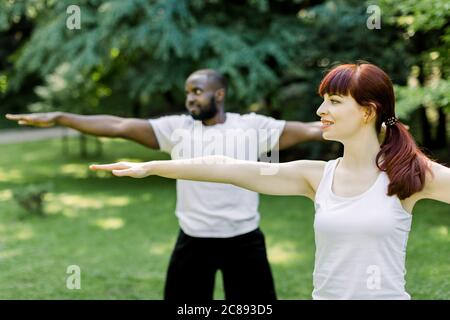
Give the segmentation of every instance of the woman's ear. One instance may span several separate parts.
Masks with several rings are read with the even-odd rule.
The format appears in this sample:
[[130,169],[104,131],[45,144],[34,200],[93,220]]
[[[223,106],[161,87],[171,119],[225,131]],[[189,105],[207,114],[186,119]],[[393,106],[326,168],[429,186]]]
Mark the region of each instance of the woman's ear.
[[377,108],[376,104],[372,102],[365,106],[364,107],[364,122],[367,123],[371,122],[371,121],[375,120],[377,112]]

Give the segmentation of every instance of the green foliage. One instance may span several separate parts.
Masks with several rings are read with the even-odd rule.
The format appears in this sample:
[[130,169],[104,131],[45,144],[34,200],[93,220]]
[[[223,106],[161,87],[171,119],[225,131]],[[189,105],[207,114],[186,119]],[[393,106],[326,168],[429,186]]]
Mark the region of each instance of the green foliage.
[[402,57],[403,50],[400,44],[393,45],[390,51],[380,50],[392,40],[392,36],[370,30],[365,27],[367,16],[364,4],[358,1],[329,1],[313,6],[297,1],[247,1],[246,5],[221,1],[100,1],[86,0],[80,2],[82,30],[68,30],[65,26],[66,13],[65,9],[71,1],[46,2],[45,9],[37,12],[35,30],[30,40],[25,44],[16,61],[17,72],[12,81],[13,87],[18,86],[27,74],[37,73],[44,77],[58,72],[62,65],[67,67],[64,74],[68,99],[74,95],[91,109],[105,102],[104,93],[117,97],[126,94],[131,101],[138,100],[142,103],[148,103],[152,97],[173,91],[181,103],[184,81],[188,74],[198,68],[207,67],[215,68],[224,73],[230,78],[231,90],[229,101],[233,104],[241,103],[250,104],[268,96],[280,109],[284,102],[276,94],[285,87],[284,82],[306,84],[309,93],[304,100],[310,104],[320,77],[317,67],[328,67],[334,61],[347,61],[363,58],[379,63],[402,79],[401,68],[408,60]]
[[432,108],[436,108],[441,106],[445,106],[446,113],[450,113],[450,80],[441,80],[432,86],[420,87],[417,88],[405,86],[395,86],[396,95],[397,99],[396,110],[398,116],[405,119],[419,106],[423,105]]
[[[228,110],[242,112],[255,111],[279,118],[308,121],[317,119],[315,112],[321,100],[316,93],[319,82],[324,72],[338,62],[350,62],[361,59],[375,63],[387,71],[396,85],[405,86],[413,67],[419,66],[419,85],[427,87],[429,78],[447,80],[450,72],[449,52],[450,34],[448,23],[447,1],[380,0],[381,12],[381,29],[368,30],[366,23],[369,16],[367,8],[371,1],[348,0],[322,1],[255,0],[237,1],[209,0],[204,1],[172,0],[83,0],[77,2],[81,10],[81,30],[70,30],[66,27],[67,7],[73,4],[70,0],[50,1],[3,1],[0,8],[0,25],[3,30],[12,30],[22,18],[33,24],[33,31],[7,59],[13,63],[13,69],[0,72],[0,91],[6,91],[11,96],[35,77],[42,83],[33,84],[33,97],[22,94],[14,96],[25,97],[31,111],[60,110],[87,114],[106,113],[124,116],[157,116],[184,110],[184,81],[191,72],[200,68],[215,68],[229,77],[230,89],[226,103]],[[400,113],[412,113],[417,106],[400,107]],[[398,102],[404,106],[412,99]],[[138,110],[145,108],[144,114]]]
[[450,26],[448,22],[450,18],[450,2],[446,0],[417,1],[409,0],[396,1],[388,0],[381,0],[380,4],[383,11],[383,16],[388,22],[398,26],[402,32],[406,42],[409,42],[416,52],[416,60],[411,73],[416,79],[416,85],[408,87],[397,87],[398,97],[398,110],[404,117],[422,105],[432,108],[445,107],[445,113],[450,113],[449,85],[450,69]]
[[[65,76],[69,80],[75,80],[80,74],[85,81],[80,91],[86,90],[95,95],[96,86],[104,84],[108,87],[126,84],[129,98],[134,99],[174,90],[182,91],[185,77],[198,67],[213,67],[230,75],[236,98],[248,101],[255,97],[259,91],[268,86],[273,88],[277,81],[276,73],[267,65],[267,59],[274,59],[277,64],[286,67],[289,59],[284,53],[286,44],[276,33],[278,28],[276,14],[269,18],[264,1],[250,1],[250,9],[243,11],[247,17],[236,14],[242,11],[240,6],[229,4],[218,7],[227,11],[215,10],[218,5],[215,1],[195,2],[191,4],[187,1],[152,1],[133,0],[129,1],[83,1],[79,4],[81,8],[82,30],[69,30],[65,28],[66,13],[64,7],[70,5],[71,1],[60,1],[49,5],[36,18],[37,27],[31,38],[16,59],[17,74],[12,84],[18,86],[27,74],[38,73],[44,76],[54,72],[64,63],[69,64]],[[263,30],[254,22],[253,27],[246,24],[246,18],[254,20],[260,13],[265,15],[261,20],[268,20],[268,29]],[[66,89],[72,92],[76,85]],[[295,16],[291,15],[291,23],[295,21]],[[209,15],[204,15],[204,11],[210,11]],[[46,19],[50,15],[53,19]]]

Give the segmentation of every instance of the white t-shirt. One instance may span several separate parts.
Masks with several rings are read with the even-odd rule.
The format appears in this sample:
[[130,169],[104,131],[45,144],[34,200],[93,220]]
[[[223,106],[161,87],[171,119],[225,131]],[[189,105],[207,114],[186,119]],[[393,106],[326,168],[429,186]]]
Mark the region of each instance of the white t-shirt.
[[[168,116],[148,120],[152,126],[160,146],[160,150],[171,154],[172,159],[186,159],[212,155],[222,155],[243,160],[257,160],[275,147],[284,128],[285,121],[271,118],[253,113],[242,115],[235,113],[226,113],[226,119],[225,123],[208,126],[203,125],[201,121],[195,120],[190,115],[180,115]],[[199,237],[227,238],[250,232],[258,227],[260,217],[258,210],[259,197],[257,193],[229,184],[177,180],[177,198],[176,213],[182,230],[190,236]]]

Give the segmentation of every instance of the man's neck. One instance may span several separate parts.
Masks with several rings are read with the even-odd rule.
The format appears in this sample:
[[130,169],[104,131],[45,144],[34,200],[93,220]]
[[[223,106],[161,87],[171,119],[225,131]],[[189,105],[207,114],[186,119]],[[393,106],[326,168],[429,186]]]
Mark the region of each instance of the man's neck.
[[219,110],[216,115],[212,118],[208,119],[202,121],[203,125],[208,126],[210,126],[223,123],[226,121],[226,115],[223,109],[219,109]]

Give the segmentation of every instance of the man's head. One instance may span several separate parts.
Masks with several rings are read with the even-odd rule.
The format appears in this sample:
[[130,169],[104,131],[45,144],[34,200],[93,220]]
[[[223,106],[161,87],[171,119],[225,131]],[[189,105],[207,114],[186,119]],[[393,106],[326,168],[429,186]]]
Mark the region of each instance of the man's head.
[[185,106],[192,117],[197,120],[207,120],[213,118],[224,106],[224,102],[227,89],[227,82],[224,76],[220,73],[212,69],[204,69],[193,72],[187,79],[185,84],[186,100]]

